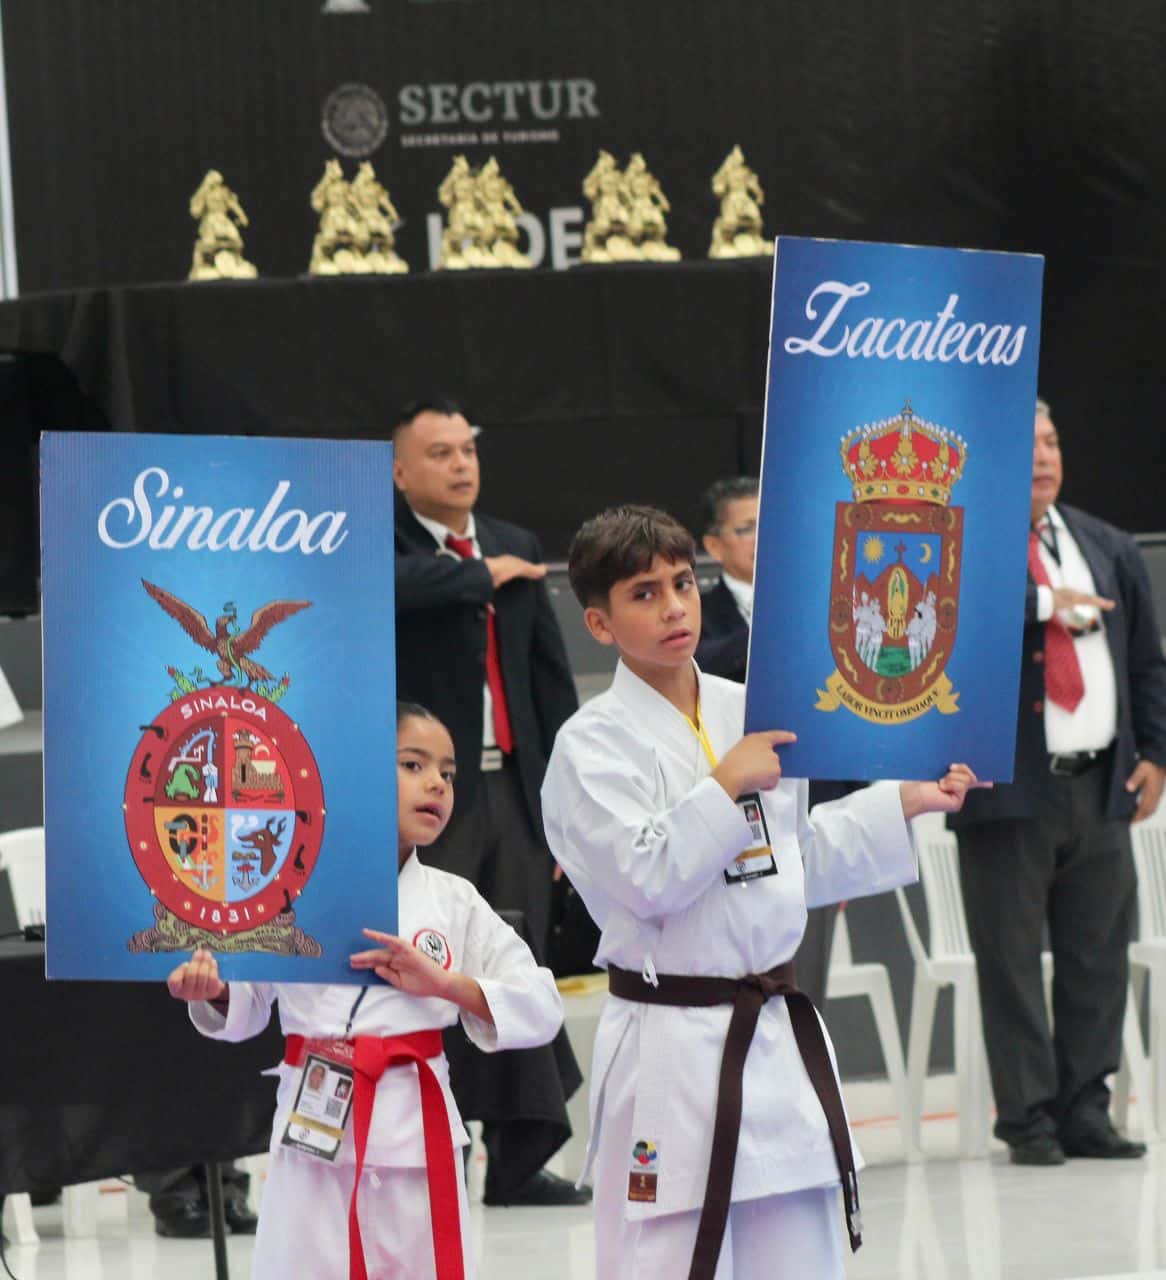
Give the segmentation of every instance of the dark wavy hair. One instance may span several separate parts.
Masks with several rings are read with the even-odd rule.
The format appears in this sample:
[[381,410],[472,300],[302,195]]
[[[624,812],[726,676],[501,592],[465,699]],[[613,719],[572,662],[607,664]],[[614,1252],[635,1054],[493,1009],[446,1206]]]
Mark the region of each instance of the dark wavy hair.
[[575,534],[569,549],[568,574],[573,591],[582,607],[607,606],[611,589],[615,584],[646,570],[657,555],[672,563],[683,562],[695,565],[696,549],[692,534],[673,517],[664,511],[645,505],[623,505],[610,508],[586,521]]

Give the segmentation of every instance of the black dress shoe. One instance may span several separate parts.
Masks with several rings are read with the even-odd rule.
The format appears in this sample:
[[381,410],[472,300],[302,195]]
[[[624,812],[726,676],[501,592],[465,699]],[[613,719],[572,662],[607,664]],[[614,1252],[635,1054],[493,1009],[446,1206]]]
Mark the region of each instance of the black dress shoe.
[[581,1206],[592,1202],[592,1192],[589,1187],[577,1188],[569,1181],[542,1168],[507,1197],[502,1198],[487,1190],[482,1202],[488,1206]]
[[1083,1131],[1075,1136],[1062,1138],[1064,1153],[1069,1157],[1106,1159],[1136,1159],[1145,1156],[1147,1149],[1146,1144],[1126,1139],[1111,1127]]
[[1010,1160],[1012,1164],[1034,1166],[1059,1166],[1065,1163],[1066,1153],[1057,1139],[1050,1134],[1041,1134],[1029,1139],[1010,1145]]
[[245,1196],[227,1196],[224,1203],[224,1215],[226,1223],[232,1233],[243,1235],[254,1235],[257,1229],[258,1217],[250,1210],[248,1202]]
[[210,1222],[207,1210],[195,1202],[187,1202],[163,1215],[155,1213],[155,1231],[158,1236],[173,1238],[208,1238],[210,1234]]

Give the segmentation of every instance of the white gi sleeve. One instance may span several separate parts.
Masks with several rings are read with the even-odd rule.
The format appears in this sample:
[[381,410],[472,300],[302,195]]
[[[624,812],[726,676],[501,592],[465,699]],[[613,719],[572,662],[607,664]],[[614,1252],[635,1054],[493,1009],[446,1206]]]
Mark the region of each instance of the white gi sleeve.
[[808,908],[880,893],[917,881],[918,871],[897,782],[880,782],[835,801],[823,803],[808,811],[808,782],[798,781],[799,842],[804,862],[806,900]]
[[[585,891],[588,885],[641,919],[673,914],[695,902],[750,843],[750,831],[734,803],[717,781],[707,776],[670,808],[660,809],[648,778],[638,769],[635,755],[614,742],[592,745],[576,739],[567,743],[560,732],[542,788],[544,827],[553,855],[590,904],[595,895]],[[643,759],[646,749],[640,744],[636,755]]]
[[230,981],[228,1011],[225,1017],[208,1002],[192,1002],[189,1006],[190,1018],[197,1030],[205,1036],[230,1042],[238,1042],[260,1034],[270,1021],[271,1007],[276,997],[275,985]]
[[462,972],[479,983],[494,1021],[493,1026],[463,1009],[459,1016],[469,1039],[483,1052],[530,1048],[546,1044],[555,1037],[563,1022],[563,1007],[553,976],[547,968],[538,966],[528,946],[509,925],[499,918],[481,896],[475,895],[467,930]]

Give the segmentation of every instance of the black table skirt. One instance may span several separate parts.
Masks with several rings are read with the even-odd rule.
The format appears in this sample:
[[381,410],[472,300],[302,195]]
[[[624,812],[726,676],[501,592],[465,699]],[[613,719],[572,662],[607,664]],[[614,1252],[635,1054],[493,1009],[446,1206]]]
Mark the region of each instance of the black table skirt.
[[238,1045],[224,1045],[201,1037],[190,1023],[185,1007],[172,999],[161,984],[45,981],[42,944],[0,943],[0,988],[4,1025],[4,1046],[0,1053],[0,1193],[88,1181],[136,1170],[148,1171],[254,1154],[267,1150],[275,1095],[274,1082],[259,1074],[282,1056],[281,1039],[274,1025],[257,1038]]

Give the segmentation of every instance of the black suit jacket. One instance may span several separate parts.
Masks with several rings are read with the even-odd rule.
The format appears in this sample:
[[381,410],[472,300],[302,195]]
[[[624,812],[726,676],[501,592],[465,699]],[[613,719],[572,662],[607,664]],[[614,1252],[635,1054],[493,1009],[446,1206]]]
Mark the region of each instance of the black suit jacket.
[[749,628],[742,615],[730,590],[722,579],[701,596],[702,608],[702,630],[695,657],[700,670],[740,682],[745,680],[749,634]]
[[[1123,788],[1139,757],[1166,766],[1166,660],[1153,610],[1150,583],[1136,542],[1121,530],[1078,509],[1058,504],[1057,508],[1089,566],[1099,595],[1115,600],[1114,610],[1101,614],[1114,667],[1117,696],[1117,733],[1111,759],[1106,817],[1127,820],[1136,808],[1135,798]],[[1029,578],[1017,724],[1016,762],[1013,783],[970,793],[961,814],[949,816],[948,825],[955,829],[983,821],[1038,817],[1051,789],[1047,747],[1044,734],[1043,699],[1044,624],[1036,618],[1036,584]]]
[[[519,772],[535,830],[542,831],[539,791],[557,728],[579,705],[564,643],[543,581],[514,579],[495,592],[487,565],[477,560],[461,560],[439,552],[434,539],[398,496],[395,519],[397,662],[398,697],[423,703],[444,721],[453,736],[458,766],[454,808],[466,808],[478,788],[483,727],[487,605],[494,604],[502,668]],[[511,554],[536,562],[544,560],[536,535],[513,525],[475,512],[476,535],[484,556]]]

